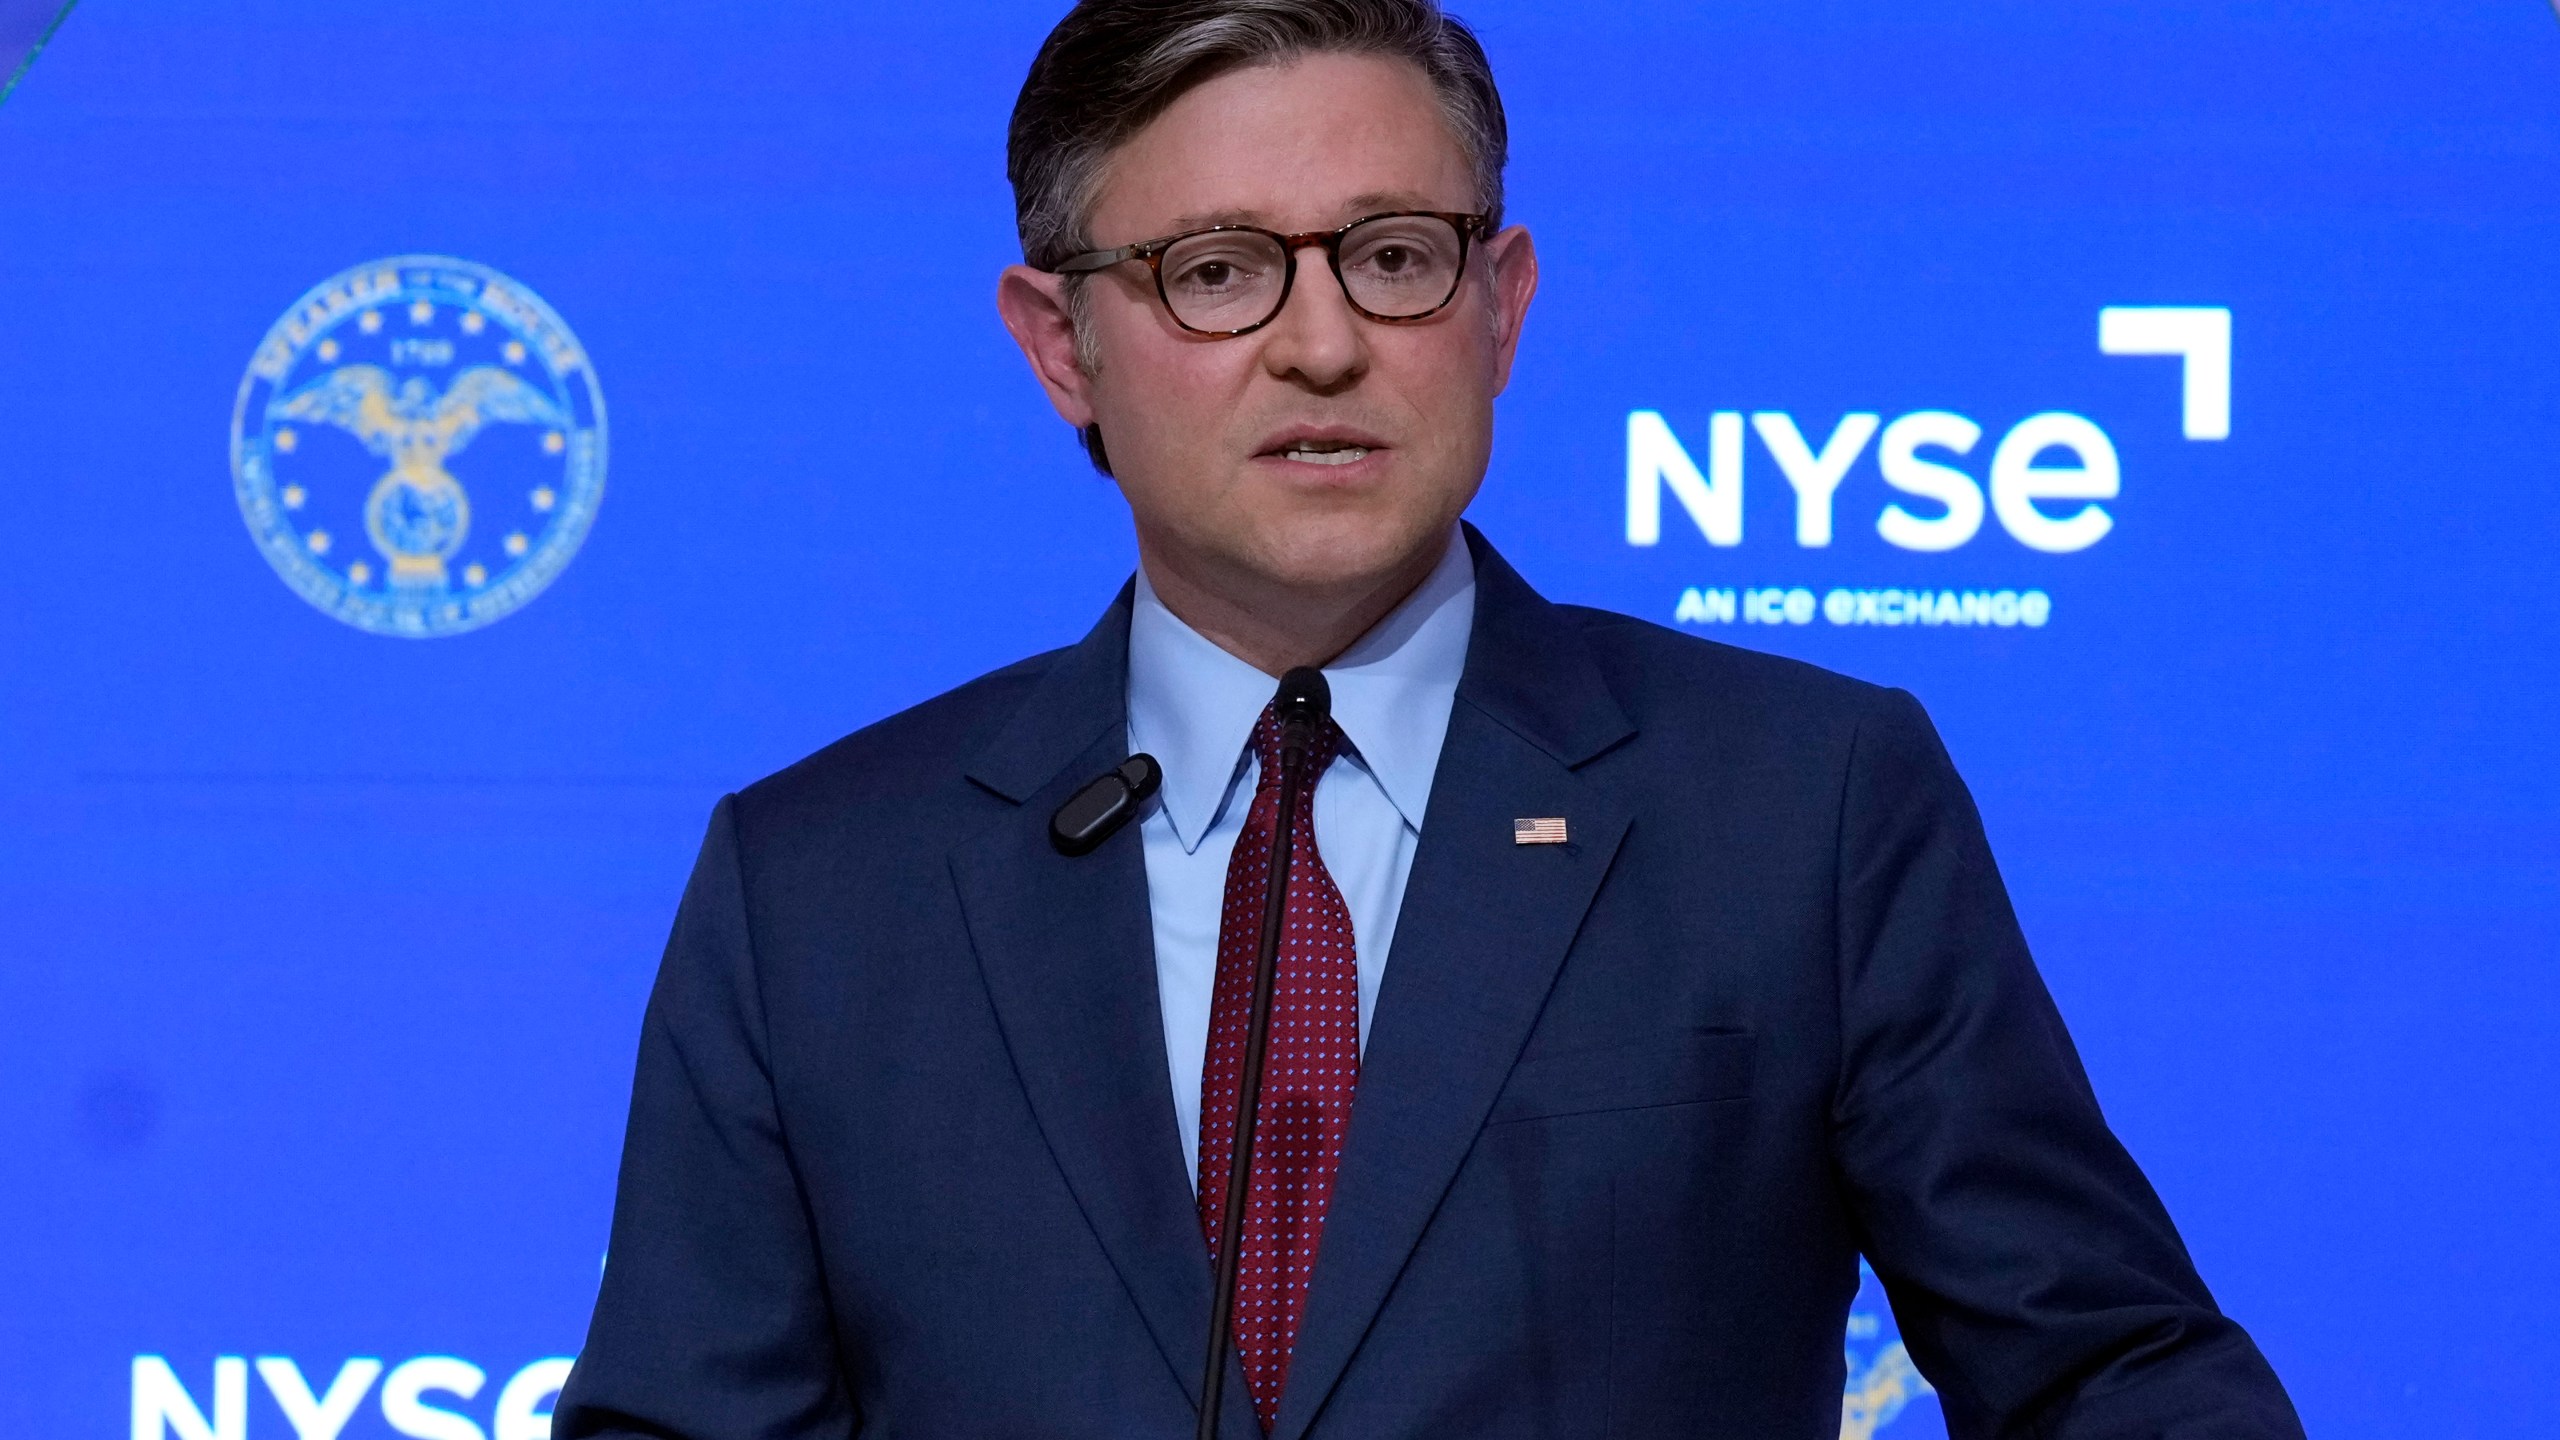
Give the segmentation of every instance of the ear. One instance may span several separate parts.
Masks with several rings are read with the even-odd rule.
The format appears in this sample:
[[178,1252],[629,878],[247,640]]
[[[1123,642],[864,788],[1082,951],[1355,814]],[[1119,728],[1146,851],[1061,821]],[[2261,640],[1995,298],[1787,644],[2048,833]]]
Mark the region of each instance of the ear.
[[996,300],[1003,322],[1030,364],[1060,417],[1079,431],[1094,422],[1089,378],[1078,365],[1074,332],[1064,292],[1065,278],[1019,264],[1006,267],[1000,277]]
[[1496,348],[1495,394],[1506,388],[1526,314],[1537,287],[1538,269],[1532,238],[1525,227],[1514,225],[1503,230],[1483,244],[1493,287],[1494,340]]

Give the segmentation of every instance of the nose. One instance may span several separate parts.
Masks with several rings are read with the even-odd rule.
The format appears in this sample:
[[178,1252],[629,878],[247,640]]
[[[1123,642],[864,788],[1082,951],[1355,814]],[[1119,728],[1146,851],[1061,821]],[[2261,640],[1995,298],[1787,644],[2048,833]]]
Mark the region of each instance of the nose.
[[1309,243],[1296,253],[1297,276],[1282,310],[1263,331],[1262,361],[1269,373],[1322,394],[1334,393],[1357,381],[1369,364],[1367,324],[1353,308],[1321,245]]

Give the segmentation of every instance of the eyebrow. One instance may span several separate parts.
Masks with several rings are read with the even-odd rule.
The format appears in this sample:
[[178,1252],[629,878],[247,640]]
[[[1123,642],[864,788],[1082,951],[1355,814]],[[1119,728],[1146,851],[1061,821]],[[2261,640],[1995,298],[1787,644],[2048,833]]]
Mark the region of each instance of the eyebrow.
[[[1367,192],[1351,198],[1341,207],[1347,212],[1346,221],[1381,212],[1430,208],[1428,202],[1412,191]],[[1242,208],[1231,208],[1177,216],[1168,222],[1177,231],[1224,225],[1264,226],[1266,218],[1261,211]]]

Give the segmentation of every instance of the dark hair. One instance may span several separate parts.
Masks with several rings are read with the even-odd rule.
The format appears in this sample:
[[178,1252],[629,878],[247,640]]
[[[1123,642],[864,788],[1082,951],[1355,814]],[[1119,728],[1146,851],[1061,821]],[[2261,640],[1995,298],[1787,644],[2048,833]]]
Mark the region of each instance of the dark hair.
[[[1372,54],[1405,60],[1420,68],[1437,94],[1450,131],[1475,166],[1479,206],[1499,227],[1508,128],[1489,62],[1473,31],[1430,0],[1080,0],[1045,39],[1016,101],[1008,136],[1008,176],[1014,192],[1019,236],[1026,263],[1045,269],[1092,247],[1087,228],[1095,190],[1109,154],[1193,87],[1230,70],[1318,53]],[[1111,473],[1098,427],[1088,425],[1081,436],[1095,468]],[[1070,277],[1070,304],[1082,300],[1081,277]]]

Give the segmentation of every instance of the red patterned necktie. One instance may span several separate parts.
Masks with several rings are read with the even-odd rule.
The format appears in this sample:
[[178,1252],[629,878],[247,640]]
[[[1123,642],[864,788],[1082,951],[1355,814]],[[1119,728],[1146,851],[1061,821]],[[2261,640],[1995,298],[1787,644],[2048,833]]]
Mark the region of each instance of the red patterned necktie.
[[[1293,833],[1286,906],[1240,1255],[1234,1337],[1257,1415],[1268,1433],[1278,1410],[1350,1116],[1358,1071],[1358,987],[1352,922],[1346,905],[1317,851],[1313,820],[1315,783],[1337,754],[1341,733],[1329,720],[1310,754]],[[1280,783],[1280,740],[1275,715],[1266,708],[1251,738],[1261,768],[1258,786],[1229,863],[1202,1087],[1197,1210],[1215,1262],[1228,1174]]]

